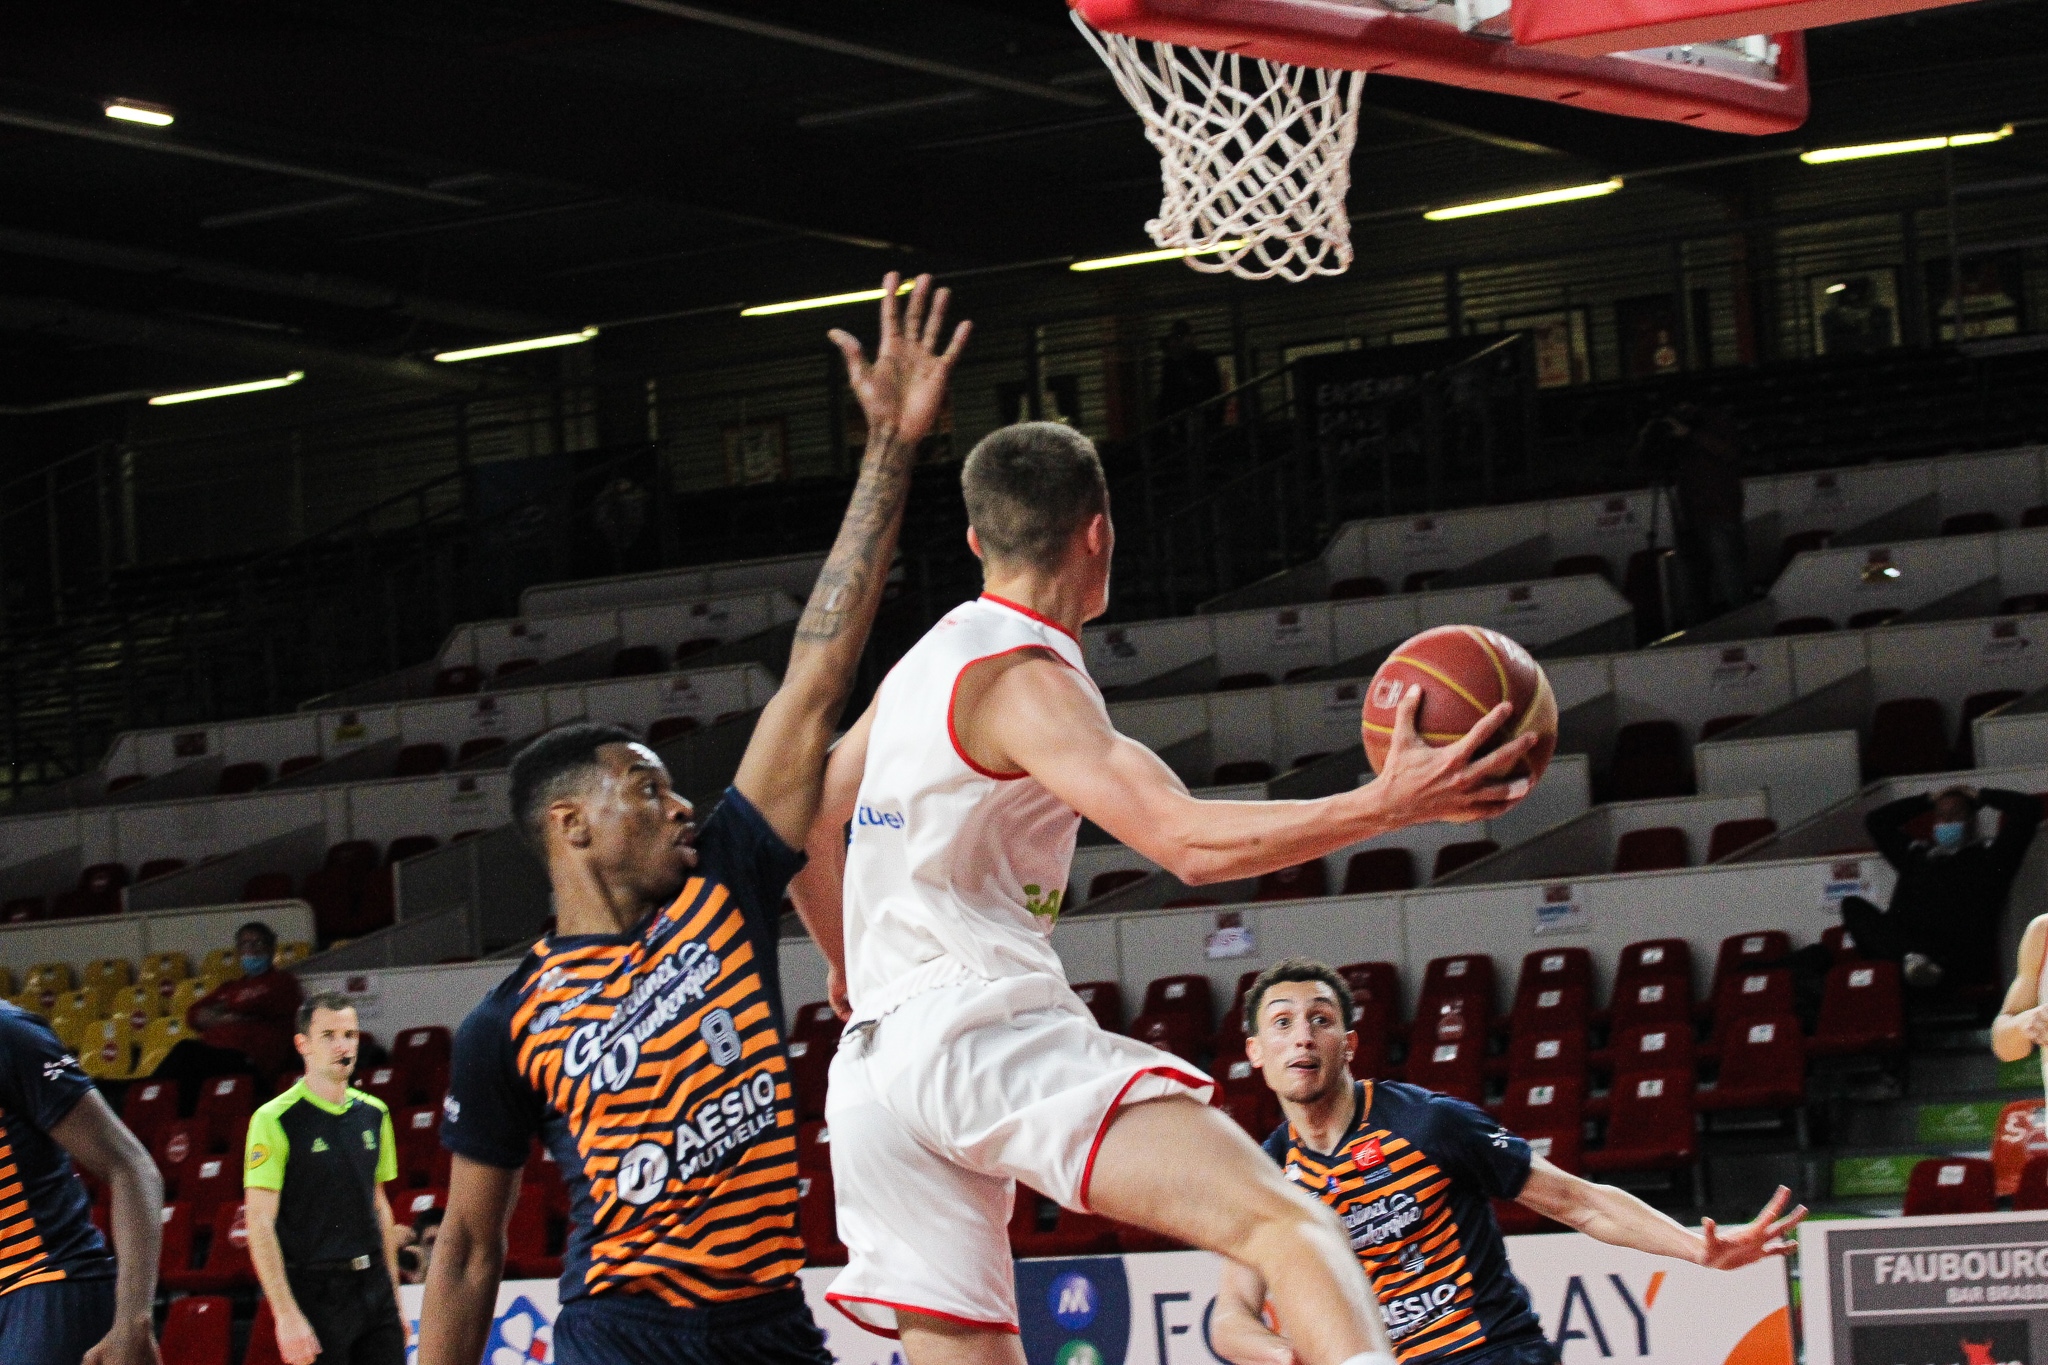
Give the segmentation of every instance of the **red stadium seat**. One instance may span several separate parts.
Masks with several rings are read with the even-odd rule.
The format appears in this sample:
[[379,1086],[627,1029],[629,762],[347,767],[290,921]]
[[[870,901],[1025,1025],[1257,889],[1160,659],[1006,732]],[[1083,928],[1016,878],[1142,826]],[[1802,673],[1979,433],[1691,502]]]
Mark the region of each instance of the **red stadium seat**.
[[1119,869],[1097,873],[1089,882],[1086,900],[1092,901],[1122,888],[1144,880],[1152,874],[1148,869]]
[[1556,1032],[1530,1031],[1510,1039],[1506,1067],[1510,1083],[1541,1078],[1581,1078],[1586,1074],[1589,1054],[1585,1032],[1580,1029],[1569,1029]]
[[798,1221],[807,1264],[819,1266],[845,1265],[848,1253],[837,1237],[835,1197],[832,1181],[828,1172],[824,1174],[806,1174],[799,1177]]
[[240,900],[245,903],[292,899],[294,894],[294,882],[290,874],[279,872],[265,872],[251,877],[244,885]]
[[424,1188],[446,1183],[445,1171],[441,1171],[443,1150],[438,1139],[443,1106],[437,1103],[411,1106],[393,1115],[400,1183],[406,1188]]
[[179,1200],[189,1206],[196,1221],[204,1225],[222,1204],[237,1202],[242,1191],[240,1154],[212,1153],[195,1157],[180,1184]]
[[1439,998],[1455,996],[1477,999],[1482,1025],[1491,1018],[1497,994],[1496,964],[1487,954],[1461,954],[1432,959],[1427,965],[1418,1000],[1418,1015],[1423,1011],[1423,1006]]
[[827,1092],[830,1063],[836,1048],[817,1038],[793,1038],[786,1045],[794,1102],[800,1119],[822,1119]]
[[822,1120],[812,1120],[800,1123],[797,1138],[797,1157],[800,1169],[808,1171],[831,1171],[831,1154],[829,1129]]
[[1369,597],[1378,597],[1386,594],[1386,583],[1374,576],[1357,576],[1337,580],[1330,585],[1326,595],[1329,600],[1345,600]]
[[1209,1030],[1189,1014],[1180,1012],[1156,1013],[1147,1012],[1132,1020],[1129,1035],[1172,1054],[1194,1064],[1208,1037]]
[[795,1038],[814,1038],[828,1040],[835,1046],[844,1026],[829,1001],[809,1002],[798,1009],[790,1034]]
[[1449,570],[1440,568],[1411,572],[1404,577],[1401,590],[1404,594],[1428,590],[1435,580],[1443,576]]
[[1791,952],[1790,936],[1782,930],[1758,930],[1729,936],[1723,940],[1717,954],[1714,979],[1717,988],[1728,976],[1778,964]]
[[1593,978],[1592,959],[1589,950],[1579,947],[1568,947],[1538,950],[1525,955],[1517,982],[1516,997],[1517,1006],[1525,998],[1540,990],[1563,984],[1580,984],[1590,990]]
[[1520,1135],[1530,1144],[1533,1156],[1540,1156],[1568,1173],[1579,1174],[1583,1169],[1583,1126],[1575,1125],[1564,1129],[1533,1128],[1519,1131]]
[[1568,1032],[1584,1033],[1591,1019],[1591,988],[1583,982],[1561,982],[1555,985],[1541,988],[1518,998],[1510,1014],[1510,1037],[1543,1035],[1552,1036]]
[[1270,781],[1276,775],[1272,763],[1261,760],[1239,760],[1218,765],[1212,775],[1212,785],[1219,786],[1245,785]]
[[1614,1075],[1678,1070],[1692,1076],[1695,1064],[1694,1036],[1689,1021],[1674,1020],[1660,1023],[1638,1023],[1613,1031],[1605,1058],[1607,1070]]
[[1793,1013],[1794,994],[1792,974],[1788,969],[1778,968],[1733,974],[1723,979],[1713,999],[1713,1026],[1716,1039],[1721,1039],[1731,1029],[1738,1028],[1747,1021]]
[[0,923],[21,923],[39,921],[47,916],[47,908],[41,896],[10,897],[0,908]]
[[1756,719],[1756,715],[1752,713],[1734,713],[1711,718],[1702,725],[1699,734],[1699,740],[1703,742],[1714,739],[1727,732]]
[[1123,1027],[1121,991],[1118,983],[1111,981],[1077,983],[1071,988],[1105,1031],[1116,1033],[1121,1032]]
[[420,1026],[401,1031],[394,1040],[391,1055],[392,1064],[397,1067],[409,1103],[417,1105],[438,1105],[447,1088],[452,1046],[451,1032],[444,1026]]
[[1610,778],[1614,801],[1631,801],[1693,794],[1694,786],[1690,763],[1679,727],[1671,721],[1641,721],[1622,727],[1617,734]]
[[1994,512],[1981,510],[1956,514],[1945,517],[1941,524],[1940,535],[1944,537],[1988,533],[2004,529],[2003,520]]
[[447,746],[439,743],[417,743],[406,745],[399,750],[390,773],[391,777],[398,778],[433,775],[445,771],[449,765],[449,752]]
[[1692,1014],[1692,995],[1690,974],[1673,968],[1659,973],[1637,973],[1617,982],[1609,1011],[1612,1027],[1617,1032],[1639,1025],[1689,1025]]
[[121,1114],[124,1123],[146,1147],[154,1147],[163,1130],[176,1119],[179,1099],[177,1084],[169,1081],[144,1080],[132,1083],[123,1099]]
[[216,786],[216,795],[233,795],[251,792],[265,785],[270,780],[270,770],[264,763],[253,761],[225,765],[219,775]]
[[1271,674],[1260,671],[1247,671],[1223,675],[1215,685],[1215,691],[1222,692],[1266,688],[1274,685],[1274,679]]
[[1805,1047],[1798,1020],[1789,1013],[1760,1018],[1752,1017],[1727,1032],[1721,1045],[1717,1084],[1697,1097],[1700,1109],[1709,1110],[1787,1108],[1805,1102]]
[[435,850],[440,847],[439,841],[435,836],[422,834],[401,837],[392,841],[388,847],[383,861],[385,866],[390,866]]
[[1406,1078],[1410,1083],[1475,1103],[1480,1102],[1483,1094],[1483,1039],[1473,1036],[1454,1041],[1428,1042],[1419,1047],[1412,1046],[1405,1068]]
[[1827,1056],[1898,1053],[1905,1045],[1904,1011],[1899,965],[1891,962],[1865,961],[1854,957],[1835,963],[1826,977],[1816,1030],[1808,1048],[1816,1056]]
[[2016,1211],[2037,1211],[2048,1210],[2048,1154],[2037,1154],[2029,1157],[2022,1168],[2013,1197],[2012,1207]]
[[668,665],[666,653],[661,647],[650,645],[635,645],[622,648],[615,652],[610,667],[610,676],[614,678],[649,675],[664,672]]
[[158,1349],[163,1365],[230,1365],[231,1305],[229,1298],[210,1295],[196,1295],[171,1302],[166,1312]]
[[167,1198],[179,1198],[181,1186],[186,1184],[198,1161],[211,1154],[206,1121],[197,1118],[174,1119],[161,1127],[152,1151],[155,1162],[167,1185]]
[[1930,1158],[1916,1163],[1910,1176],[1903,1211],[1907,1216],[1990,1213],[1994,1208],[1995,1175],[1990,1161],[1976,1157],[1951,1156]]
[[232,1152],[239,1156],[239,1139],[245,1131],[256,1104],[254,1077],[244,1074],[210,1078],[203,1083],[193,1117],[204,1124],[210,1145],[209,1150]]
[[1552,1076],[1528,1078],[1510,1081],[1498,1112],[1501,1125],[1516,1133],[1569,1131],[1578,1127],[1582,1121],[1585,1102],[1585,1080],[1581,1077]]
[[672,656],[674,663],[679,666],[690,660],[716,648],[724,642],[717,636],[699,636],[680,641],[675,647]]
[[1347,863],[1342,893],[1347,895],[1409,890],[1415,887],[1415,872],[1413,854],[1405,848],[1384,848],[1363,851],[1351,856]]
[[387,1065],[373,1068],[366,1073],[358,1073],[356,1088],[382,1101],[393,1113],[404,1107],[404,1097],[403,1084],[395,1067]]
[[1628,831],[1621,836],[1617,844],[1613,872],[1620,873],[1671,870],[1690,866],[1690,849],[1685,830],[1670,825]]
[[493,670],[493,683],[501,683],[506,679],[539,667],[541,661],[537,658],[525,657],[516,657],[500,661]]
[[1440,880],[1479,860],[1499,851],[1499,844],[1490,838],[1451,843],[1441,846],[1436,855],[1432,871],[1432,880]]
[[447,1210],[448,1190],[446,1185],[391,1192],[389,1196],[395,1220],[402,1225],[411,1225],[427,1212]]
[[320,754],[307,754],[294,756],[283,761],[278,767],[278,780],[281,781],[316,767],[325,761]]
[[1752,817],[1717,823],[1711,831],[1706,862],[1715,863],[1776,834],[1777,826],[1775,821],[1767,817]]
[[211,1221],[211,1232],[200,1268],[192,1271],[160,1277],[166,1288],[197,1294],[224,1293],[255,1285],[255,1279],[247,1248],[246,1211],[240,1202],[226,1202],[215,1208]]
[[1613,566],[1605,556],[1597,554],[1581,554],[1561,558],[1554,562],[1551,571],[1551,577],[1560,578],[1591,575],[1600,577],[1612,584],[1614,580]]
[[1823,930],[1820,941],[1831,953],[1833,962],[1837,964],[1853,959],[1860,960],[1860,954],[1856,951],[1853,940],[1844,925],[1833,925]]
[[282,1355],[277,1345],[274,1317],[267,1299],[259,1297],[248,1340],[247,1349],[242,1365],[284,1365]]
[[1258,880],[1254,900],[1260,902],[1284,901],[1327,896],[1329,892],[1327,872],[1321,859],[1312,859],[1302,863],[1263,874]]
[[[1115,1253],[1119,1248],[1116,1226],[1109,1219],[1060,1207],[1057,1211],[1051,1230],[1033,1232],[1012,1240],[1013,1254],[1023,1258],[1088,1256]],[[1019,1188],[1019,1199],[1027,1192]]]
[[651,746],[658,747],[674,739],[700,729],[700,722],[692,716],[672,716],[655,720],[646,731],[646,742]]
[[1894,699],[1879,704],[1874,712],[1864,753],[1864,775],[1868,779],[1944,771],[1952,759],[1940,703],[1928,697]]
[[1691,1164],[1697,1152],[1693,1078],[1690,1072],[1667,1069],[1662,1071],[1618,1073],[1609,1100],[1609,1114],[1603,1146],[1583,1154],[1587,1172],[1671,1170]]
[[1148,984],[1142,1007],[1144,1014],[1178,1013],[1198,1018],[1205,1033],[1214,1015],[1214,1009],[1211,986],[1207,977],[1196,973],[1158,978]]
[[530,1186],[522,1186],[507,1226],[507,1252],[505,1268],[507,1278],[552,1279],[561,1275],[562,1256],[550,1252],[549,1223],[552,1215],[545,1192]]
[[173,1200],[163,1206],[161,1217],[161,1238],[159,1264],[159,1281],[166,1277],[193,1270],[194,1223],[189,1206]]

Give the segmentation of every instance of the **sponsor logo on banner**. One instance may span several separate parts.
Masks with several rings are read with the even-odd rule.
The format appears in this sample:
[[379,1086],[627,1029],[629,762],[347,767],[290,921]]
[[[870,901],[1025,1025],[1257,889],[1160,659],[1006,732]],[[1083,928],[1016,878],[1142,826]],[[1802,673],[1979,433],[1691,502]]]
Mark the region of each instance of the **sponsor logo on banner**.
[[1633,529],[1639,522],[1626,497],[1612,497],[1607,499],[1595,517],[1595,528],[1603,534],[1612,534]]
[[1872,895],[1872,887],[1864,872],[1863,863],[1859,860],[1844,860],[1832,863],[1822,890],[1822,907],[1830,919],[1839,919],[1841,902],[1849,896],[1868,898]]
[[1410,522],[1403,532],[1403,553],[1410,557],[1433,553],[1441,549],[1444,539],[1444,533],[1441,523],[1433,517],[1419,517]]
[[2012,619],[1990,621],[1986,627],[1980,653],[1986,662],[2004,661],[2020,657],[2031,648],[2031,640],[2022,632],[2020,620]]
[[1325,691],[1324,710],[1337,713],[1358,713],[1363,707],[1363,693],[1361,684],[1357,682],[1345,682],[1331,685]]
[[1734,646],[1723,649],[1710,669],[1709,687],[1718,691],[1738,690],[1753,686],[1760,681],[1761,667],[1750,658],[1746,647]]
[[2048,1215],[2018,1212],[1863,1220],[1801,1228],[1800,1241],[1805,1304],[1807,1360],[1813,1365],[2034,1365],[2033,1340],[2048,1328]]
[[1505,599],[1499,610],[1499,614],[1505,616],[1527,615],[1539,613],[1543,610],[1542,602],[1536,598],[1532,587],[1524,585],[1509,588],[1505,595]]
[[1308,628],[1303,618],[1304,614],[1300,608],[1287,608],[1276,611],[1272,619],[1272,644],[1277,648],[1291,648],[1301,645],[1308,637]]
[[470,718],[470,729],[472,734],[480,736],[495,735],[503,732],[505,725],[504,717],[499,709],[497,696],[483,696],[474,701]]
[[1939,1325],[1917,1324],[1858,1326],[1851,1333],[1854,1365],[2031,1365],[2029,1324],[2026,1320],[1955,1323]]
[[1582,931],[1588,928],[1584,906],[1576,898],[1574,887],[1570,884],[1553,884],[1542,888],[1535,912],[1532,933],[1537,936]]
[[358,712],[341,712],[336,721],[333,733],[334,741],[337,745],[353,744],[364,739],[367,734],[367,729]]

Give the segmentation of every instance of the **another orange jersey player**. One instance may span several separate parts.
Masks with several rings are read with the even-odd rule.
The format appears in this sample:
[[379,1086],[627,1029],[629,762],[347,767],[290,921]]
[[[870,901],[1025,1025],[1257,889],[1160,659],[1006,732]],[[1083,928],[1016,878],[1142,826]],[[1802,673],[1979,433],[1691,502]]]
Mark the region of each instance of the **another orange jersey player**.
[[[1247,1055],[1279,1097],[1286,1120],[1264,1144],[1289,1181],[1320,1199],[1339,1216],[1380,1305],[1400,1365],[1555,1365],[1559,1357],[1544,1335],[1526,1290],[1511,1271],[1489,1198],[1507,1198],[1600,1240],[1717,1269],[1732,1269],[1791,1250],[1785,1235],[1806,1215],[1803,1207],[1781,1218],[1789,1193],[1781,1186],[1755,1221],[1725,1232],[1709,1220],[1695,1233],[1621,1189],[1582,1180],[1559,1169],[1473,1104],[1394,1081],[1353,1081],[1347,1068],[1357,1041],[1350,1028],[1352,1001],[1343,979],[1327,965],[1293,958],[1265,970],[1246,994]],[[1236,1365],[1295,1365],[1296,1351],[1261,1318],[1268,1288],[1254,1268],[1226,1261],[1211,1333],[1217,1352]]]
[[560,1365],[689,1365],[736,1360],[830,1365],[798,1285],[796,1123],[783,1038],[777,967],[779,905],[819,803],[825,760],[893,558],[916,449],[938,412],[968,324],[941,348],[947,294],[920,276],[905,306],[892,273],[884,279],[880,345],[871,363],[851,335],[834,331],[868,421],[868,448],[848,510],[799,624],[781,688],[764,709],[729,790],[699,829],[659,756],[619,727],[573,725],[540,736],[512,763],[512,811],[548,867],[558,926],[466,1020],[457,1039],[442,1139],[453,1155],[449,1202],[425,1292],[419,1365],[475,1365],[484,1351],[507,1247],[507,1225],[533,1138],[547,1145],[569,1184],[572,1218],[552,1347]]

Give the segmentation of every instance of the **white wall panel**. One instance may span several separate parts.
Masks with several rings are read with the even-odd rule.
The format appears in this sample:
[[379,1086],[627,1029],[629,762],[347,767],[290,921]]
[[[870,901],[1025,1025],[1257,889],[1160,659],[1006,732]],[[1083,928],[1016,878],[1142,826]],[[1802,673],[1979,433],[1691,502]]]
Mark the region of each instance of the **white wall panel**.
[[1836,731],[1804,735],[1712,741],[1694,747],[1694,763],[1700,791],[1712,794],[1740,793],[1760,789],[1768,795],[1770,809],[1761,813],[1770,815],[1784,831],[1857,792],[1860,781],[1859,741],[1855,731]]

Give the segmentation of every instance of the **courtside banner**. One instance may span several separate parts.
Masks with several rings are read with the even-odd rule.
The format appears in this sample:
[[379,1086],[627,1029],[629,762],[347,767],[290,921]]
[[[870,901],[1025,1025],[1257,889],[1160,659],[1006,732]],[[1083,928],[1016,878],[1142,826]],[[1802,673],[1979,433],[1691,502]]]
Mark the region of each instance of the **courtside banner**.
[[1799,1231],[1805,1292],[1803,1307],[1807,1365],[2035,1365],[2037,1340],[2048,1355],[2048,1213],[2028,1212],[1820,1222],[1802,1225]]
[[[1718,1272],[1601,1244],[1577,1233],[1508,1238],[1511,1263],[1530,1291],[1548,1336],[1558,1345],[1565,1365],[1792,1365],[1787,1279],[1777,1259],[1735,1272]],[[1016,1262],[1022,1339],[1029,1365],[1221,1365],[1208,1340],[1218,1280],[1218,1260],[1205,1252],[1180,1252]],[[482,1365],[549,1365],[558,1299],[554,1281],[520,1281],[504,1284]],[[898,1342],[859,1329],[824,1300],[837,1268],[801,1271],[805,1295],[839,1365],[903,1365]],[[411,1286],[400,1292],[406,1316],[417,1323],[421,1290]],[[1886,1365],[1929,1365],[1901,1360]],[[1999,1356],[1996,1365],[2020,1358]]]

